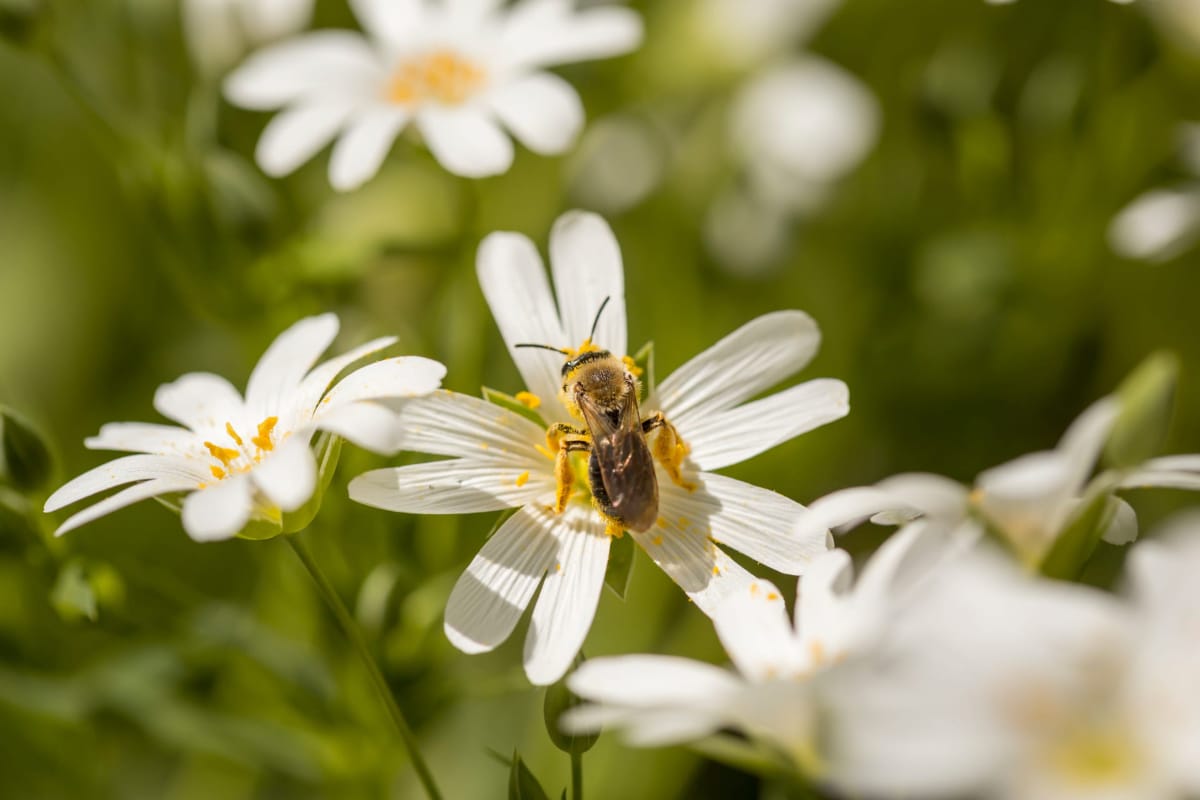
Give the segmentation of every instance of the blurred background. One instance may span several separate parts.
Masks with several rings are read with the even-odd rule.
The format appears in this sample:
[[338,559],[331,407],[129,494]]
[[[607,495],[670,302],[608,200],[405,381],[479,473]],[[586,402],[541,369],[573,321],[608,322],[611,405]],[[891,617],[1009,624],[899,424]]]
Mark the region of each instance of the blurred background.
[[[838,376],[851,386],[851,416],[728,471],[806,502],[829,491],[916,469],[969,481],[979,470],[1054,443],[1071,419],[1156,349],[1178,354],[1183,370],[1167,451],[1200,452],[1200,272],[1193,241],[1200,222],[1200,138],[1188,124],[1200,111],[1200,2],[908,0],[645,0],[646,43],[632,56],[562,69],[582,95],[590,123],[575,149],[557,160],[520,151],[509,174],[473,183],[444,173],[416,140],[399,141],[377,179],[344,196],[328,188],[325,153],[284,181],[264,178],[251,158],[266,115],[234,110],[219,98],[220,77],[256,38],[287,34],[173,0],[0,0],[0,402],[27,416],[52,442],[59,481],[110,458],[81,446],[107,420],[154,420],[153,389],[187,371],[214,370],[240,385],[271,338],[301,316],[334,309],[344,321],[339,348],[398,333],[397,352],[426,354],[447,363],[449,389],[521,388],[473,276],[475,245],[490,230],[522,230],[542,245],[557,214],[581,206],[606,215],[625,253],[631,344],[654,340],[659,378],[751,317],[780,308],[804,308],[821,323],[825,343],[805,377]],[[362,670],[294,556],[281,541],[193,544],[167,509],[144,502],[55,541],[39,497],[1,489],[0,510],[0,795],[17,798],[415,798],[420,792]],[[468,658],[445,641],[440,615],[451,586],[495,520],[492,516],[407,518],[352,505],[344,495],[350,476],[391,462],[347,447],[322,512],[304,536],[361,623],[449,798],[506,797],[507,768],[487,752],[519,753],[555,797],[568,780],[568,757],[552,747],[542,720],[542,691],[528,687],[519,663],[523,628],[495,653]],[[586,654],[655,652],[724,659],[708,622],[639,552],[626,602],[605,591]],[[583,761],[588,796],[641,798],[774,797],[780,791],[682,749],[632,750],[606,735]],[[1130,495],[1145,528],[1189,499],[1166,492]],[[316,0],[313,27],[355,27],[344,0]],[[1103,544],[1090,578],[1101,585],[1113,576],[1122,552]],[[883,532],[866,530],[845,541],[863,553]]]

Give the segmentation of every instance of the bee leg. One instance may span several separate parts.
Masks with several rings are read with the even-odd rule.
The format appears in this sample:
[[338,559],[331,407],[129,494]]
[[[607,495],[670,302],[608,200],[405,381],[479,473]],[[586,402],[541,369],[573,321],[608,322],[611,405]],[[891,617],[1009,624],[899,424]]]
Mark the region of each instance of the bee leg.
[[653,415],[642,421],[642,428],[645,435],[657,430],[653,447],[653,455],[664,468],[673,482],[677,485],[690,491],[694,490],[696,486],[682,477],[681,464],[691,450],[680,436],[675,428],[660,411]]
[[556,496],[554,509],[556,513],[562,513],[565,509],[574,488],[575,475],[569,455],[571,451],[589,450],[591,445],[585,434],[578,430],[558,422],[547,431],[547,446],[555,455]]

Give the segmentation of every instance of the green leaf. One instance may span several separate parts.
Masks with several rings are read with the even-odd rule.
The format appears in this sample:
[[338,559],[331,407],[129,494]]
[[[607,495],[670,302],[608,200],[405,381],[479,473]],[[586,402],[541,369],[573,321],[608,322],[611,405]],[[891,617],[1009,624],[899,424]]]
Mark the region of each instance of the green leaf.
[[1039,569],[1045,576],[1066,580],[1075,580],[1094,551],[1115,508],[1115,501],[1107,489],[1096,490],[1081,503],[1080,509],[1063,529],[1043,559]]
[[1173,406],[1180,365],[1178,357],[1170,352],[1157,352],[1146,358],[1125,380],[1115,392],[1121,407],[1105,448],[1105,460],[1113,467],[1126,468],[1135,466],[1159,454],[1165,442]]
[[[547,688],[544,700],[544,719],[547,731],[552,741],[557,748],[569,754],[582,754],[594,746],[599,737],[598,733],[583,735],[573,735],[564,732],[561,727],[561,718],[569,709],[581,705],[583,701],[568,689],[565,677]],[[572,671],[582,663],[583,658],[581,653],[576,658]]]
[[634,362],[642,371],[640,379],[643,390],[641,400],[645,400],[654,390],[656,384],[655,380],[654,341],[649,341],[632,357]]
[[44,439],[28,422],[7,407],[0,407],[0,482],[4,482],[23,492],[29,493],[44,487],[52,477],[53,461],[49,448]]
[[[486,387],[482,387],[482,395],[485,400],[515,413],[532,421],[542,427],[546,425],[545,421],[537,411],[521,402],[514,396]],[[548,398],[538,398],[545,402]]]
[[98,605],[95,591],[85,572],[83,560],[77,558],[67,563],[60,571],[51,593],[51,603],[61,618],[69,622],[77,622],[85,618],[94,622],[98,616]]
[[534,776],[521,759],[518,753],[514,751],[509,778],[509,787],[508,796],[509,800],[548,800],[548,795]]
[[635,547],[631,537],[626,535],[614,538],[610,546],[609,558],[605,575],[605,583],[621,600],[625,599],[631,577],[634,558]]

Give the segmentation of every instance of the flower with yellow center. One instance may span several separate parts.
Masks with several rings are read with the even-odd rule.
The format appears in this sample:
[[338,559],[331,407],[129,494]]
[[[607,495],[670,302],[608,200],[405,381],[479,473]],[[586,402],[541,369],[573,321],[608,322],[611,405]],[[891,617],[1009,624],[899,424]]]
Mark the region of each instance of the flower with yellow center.
[[[541,585],[526,643],[524,668],[532,683],[549,684],[561,677],[584,642],[595,613],[614,535],[620,534],[593,504],[586,457],[576,452],[572,483],[566,485],[547,435],[558,423],[579,427],[560,395],[565,354],[516,344],[543,343],[576,354],[588,348],[607,350],[619,367],[629,371],[623,270],[619,245],[605,221],[592,214],[571,212],[558,219],[549,238],[555,297],[534,244],[520,234],[494,233],[481,244],[477,262],[480,284],[526,386],[509,407],[445,390],[400,406],[403,449],[450,458],[362,475],[350,482],[351,498],[368,505],[408,513],[465,513],[517,509],[484,544],[451,593],[445,615],[445,631],[454,645],[469,653],[489,651],[508,638]],[[788,535],[803,507],[786,497],[711,471],[742,461],[848,413],[848,393],[842,381],[816,379],[759,399],[751,399],[801,370],[816,352],[820,337],[815,322],[801,311],[779,311],[750,322],[686,364],[649,391],[640,409],[643,419],[661,413],[679,435],[670,458],[657,458],[658,518],[647,530],[628,530],[630,537],[680,586],[703,612],[713,614],[722,598],[745,590],[755,579],[721,549],[726,545],[787,574],[798,574],[828,547],[825,530],[804,536]],[[650,433],[651,448],[663,440]]]
[[379,452],[395,451],[397,434],[395,414],[377,401],[425,394],[437,388],[445,371],[440,363],[417,357],[390,358],[366,365],[334,383],[339,374],[356,362],[394,343],[394,337],[377,339],[314,367],[339,330],[337,316],[327,314],[298,321],[272,343],[249,377],[245,398],[225,379],[209,373],[191,373],[159,388],[153,401],[157,411],[184,427],[138,423],[109,423],[85,443],[90,448],[135,453],[103,464],[65,484],[46,501],[47,513],[119,486],[127,487],[72,516],[58,528],[58,535],[140,500],[184,495],[181,508],[184,529],[196,541],[224,539],[237,535],[252,521],[265,522],[278,533],[285,514],[304,507],[317,489],[318,469],[310,442],[319,431]]
[[267,125],[257,148],[257,161],[267,173],[277,176],[290,173],[336,137],[329,168],[332,186],[349,191],[376,174],[394,140],[411,123],[437,159],[450,172],[472,178],[505,172],[513,160],[513,147],[505,129],[537,154],[559,154],[569,148],[584,123],[582,104],[572,85],[545,69],[556,65],[619,55],[635,48],[641,39],[641,19],[629,9],[602,6],[576,11],[569,0],[524,0],[507,9],[497,0],[352,0],[351,4],[367,35],[341,31],[320,31],[274,45],[252,56],[229,77],[224,90],[231,103],[254,110],[283,110]]

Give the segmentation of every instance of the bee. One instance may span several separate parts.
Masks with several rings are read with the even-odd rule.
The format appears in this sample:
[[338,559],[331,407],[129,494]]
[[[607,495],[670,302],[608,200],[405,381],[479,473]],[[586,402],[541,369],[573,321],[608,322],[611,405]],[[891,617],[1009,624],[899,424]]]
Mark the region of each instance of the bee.
[[[590,343],[607,302],[606,298],[597,313],[589,337],[578,351],[568,351],[546,345],[519,344],[515,346],[548,349],[568,356],[563,366],[560,398],[571,415],[584,424],[582,428],[560,423],[553,424],[547,432],[547,444],[554,457],[557,488],[555,510],[561,514],[570,498],[575,477],[569,454],[581,451],[588,453],[587,481],[596,507],[606,519],[608,534],[619,536],[626,529],[641,532],[648,530],[658,518],[659,492],[654,462],[657,457],[674,481],[686,487],[678,468],[687,451],[674,428],[660,412],[642,419],[638,404],[640,384],[623,359]],[[658,430],[652,449],[647,436]]]

